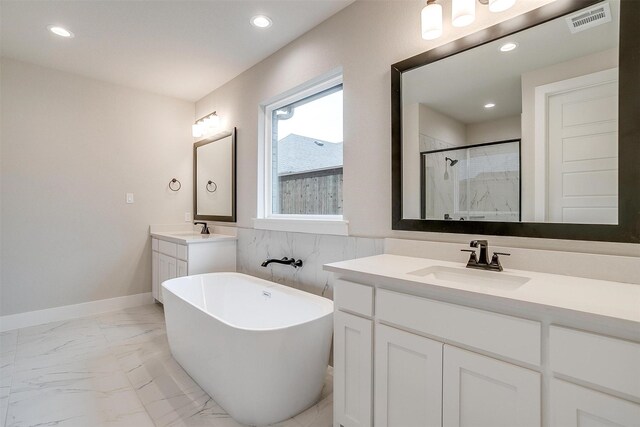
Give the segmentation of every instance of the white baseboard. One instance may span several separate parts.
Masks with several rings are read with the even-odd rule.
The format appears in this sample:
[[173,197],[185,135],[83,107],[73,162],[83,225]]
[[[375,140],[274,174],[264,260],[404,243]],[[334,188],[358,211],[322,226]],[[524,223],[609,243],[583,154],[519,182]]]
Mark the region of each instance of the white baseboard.
[[32,326],[59,321],[69,320],[122,309],[126,308],[139,306],[153,303],[154,300],[151,292],[100,300],[83,303],[15,314],[11,315],[0,316],[0,332]]

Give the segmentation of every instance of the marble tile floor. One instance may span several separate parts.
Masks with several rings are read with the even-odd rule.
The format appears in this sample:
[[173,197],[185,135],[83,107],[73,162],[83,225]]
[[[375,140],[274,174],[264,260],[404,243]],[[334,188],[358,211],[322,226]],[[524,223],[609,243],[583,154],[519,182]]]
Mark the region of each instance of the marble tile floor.
[[[0,427],[53,426],[108,427],[185,426],[241,427],[196,384],[171,356],[166,336],[162,306],[153,304],[75,320],[53,323],[0,333]],[[327,427],[332,425],[332,373],[329,367],[320,402],[297,416],[277,424],[278,427]]]

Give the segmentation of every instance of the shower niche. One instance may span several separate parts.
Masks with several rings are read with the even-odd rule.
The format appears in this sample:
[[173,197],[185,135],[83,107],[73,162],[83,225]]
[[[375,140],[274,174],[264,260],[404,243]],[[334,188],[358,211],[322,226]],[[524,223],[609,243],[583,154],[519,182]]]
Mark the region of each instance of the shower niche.
[[461,220],[484,221],[517,222],[521,220],[520,202],[521,198],[520,139],[515,139],[462,146],[455,146],[450,143],[425,135],[420,135],[420,160],[421,166],[420,205],[421,219],[440,220]]

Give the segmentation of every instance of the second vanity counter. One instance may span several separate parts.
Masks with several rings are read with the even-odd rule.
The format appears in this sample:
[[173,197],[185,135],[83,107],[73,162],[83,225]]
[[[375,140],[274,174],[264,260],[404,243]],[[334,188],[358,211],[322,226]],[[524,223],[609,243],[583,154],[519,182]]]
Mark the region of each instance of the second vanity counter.
[[421,258],[384,254],[369,257],[327,264],[324,269],[353,280],[368,283],[384,283],[385,287],[397,287],[400,291],[462,303],[466,300],[504,306],[509,309],[527,309],[560,315],[583,316],[599,323],[621,328],[631,333],[633,338],[640,339],[640,286],[631,284],[527,271],[509,269],[499,272],[466,269],[465,264]]
[[152,294],[157,301],[163,302],[161,284],[166,280],[189,275],[215,272],[236,271],[236,245],[237,237],[223,234],[203,234],[189,226],[178,225],[180,226],[151,226],[152,272]]

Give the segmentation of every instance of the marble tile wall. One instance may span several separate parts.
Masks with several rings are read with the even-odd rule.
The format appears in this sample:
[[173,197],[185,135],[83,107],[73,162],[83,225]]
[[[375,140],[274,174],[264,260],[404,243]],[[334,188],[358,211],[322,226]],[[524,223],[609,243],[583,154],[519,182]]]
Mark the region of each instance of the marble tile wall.
[[[333,281],[331,273],[323,271],[322,266],[327,263],[375,255],[383,253],[384,247],[383,239],[312,234],[238,228],[237,233],[238,238],[237,271],[243,273],[262,278],[330,298],[333,298]],[[271,264],[267,267],[261,267],[261,263],[268,258],[281,258],[285,256],[303,260],[303,267],[296,269],[290,266],[277,264]]]

